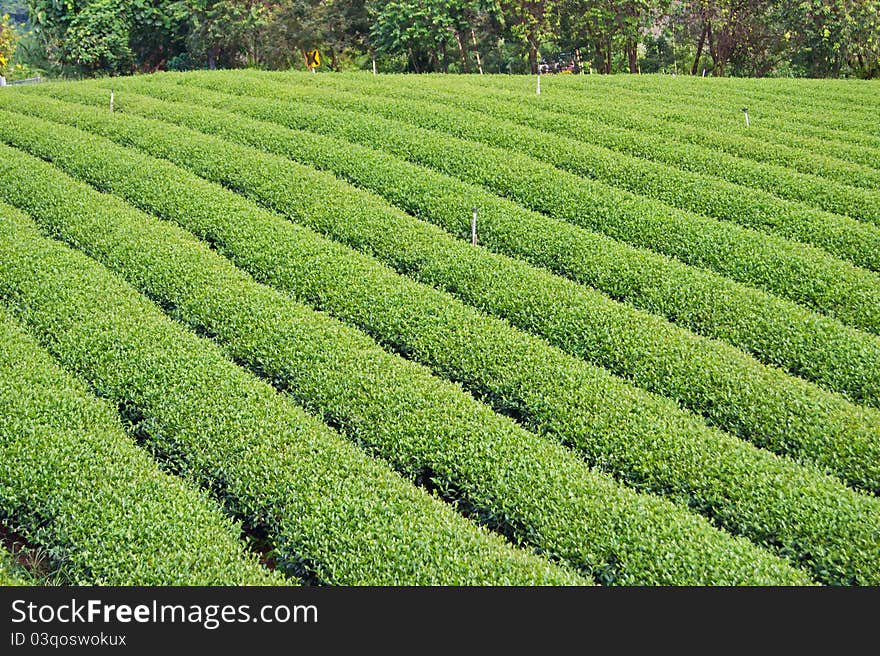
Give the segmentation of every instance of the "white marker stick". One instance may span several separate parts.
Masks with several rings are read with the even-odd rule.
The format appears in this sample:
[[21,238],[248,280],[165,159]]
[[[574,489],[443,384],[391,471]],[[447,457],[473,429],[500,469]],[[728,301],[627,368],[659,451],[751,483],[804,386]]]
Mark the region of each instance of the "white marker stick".
[[475,206],[472,210],[471,227],[472,246],[477,246],[477,230],[476,232],[477,212],[478,210]]

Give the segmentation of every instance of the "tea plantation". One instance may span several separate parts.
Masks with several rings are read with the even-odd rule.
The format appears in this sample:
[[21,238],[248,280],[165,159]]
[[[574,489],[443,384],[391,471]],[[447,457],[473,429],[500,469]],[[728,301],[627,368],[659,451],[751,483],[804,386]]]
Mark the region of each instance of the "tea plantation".
[[858,81],[712,79],[665,76],[546,75],[538,95],[533,77],[198,71],[4,88],[0,93],[0,584],[220,585],[880,585],[880,86]]

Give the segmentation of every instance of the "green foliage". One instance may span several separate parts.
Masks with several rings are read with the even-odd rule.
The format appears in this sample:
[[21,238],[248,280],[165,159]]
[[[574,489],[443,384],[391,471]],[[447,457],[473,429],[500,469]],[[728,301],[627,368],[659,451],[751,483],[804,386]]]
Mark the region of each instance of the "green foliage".
[[[45,352],[0,309],[0,487],[0,517],[32,543],[45,545],[53,562],[73,584],[136,585],[210,585],[281,584],[281,579],[260,568],[253,554],[245,554],[239,539],[240,530],[201,494],[165,472],[124,433],[114,409],[90,395],[81,383],[59,368]],[[0,206],[3,222],[24,222],[25,218],[7,206]]]
[[[637,247],[648,248],[790,299],[834,317],[857,328],[880,334],[880,276],[831,257],[822,251],[728,223],[672,209],[667,205],[596,181],[586,185],[583,179],[525,156],[390,121],[377,116],[356,111],[359,100],[345,100],[323,90],[303,89],[294,99],[282,85],[239,81],[239,87],[277,102],[301,104],[302,109],[284,111],[289,126],[328,133],[351,141],[365,143],[472,183],[478,183],[492,193],[506,197],[525,207],[579,226],[598,231]],[[853,244],[862,257],[875,260],[880,252],[863,251]],[[319,111],[322,120],[313,119]]]
[[135,70],[154,70],[165,65],[168,59],[181,52],[183,45],[183,29],[187,15],[180,2],[164,0],[71,0],[65,3],[52,0],[30,0],[31,25],[44,50],[47,61],[54,67],[54,72],[65,75],[124,74]]
[[[620,176],[648,180],[653,170],[700,173],[710,195],[727,186],[778,213],[800,192],[813,220],[815,194],[869,223],[875,169],[853,158],[847,165],[859,187],[792,171],[806,154],[785,127],[790,110],[777,106],[795,87],[716,82],[703,102],[698,81],[601,80],[587,92],[575,75],[551,83],[544,97],[523,99],[516,80],[482,79],[479,97],[465,78],[423,81],[257,74],[231,76],[204,73],[115,82],[116,113],[106,112],[109,82],[22,88],[0,94],[0,139],[21,150],[0,146],[1,197],[29,212],[44,232],[85,252],[99,264],[41,236],[29,218],[8,209],[0,223],[0,297],[52,354],[122,411],[135,434],[169,471],[212,492],[230,513],[262,537],[258,548],[286,574],[329,583],[583,582],[568,567],[606,583],[808,583],[808,575],[825,583],[877,583],[878,498],[853,490],[809,463],[874,492],[880,489],[880,415],[687,329],[719,338],[867,404],[877,403],[879,338],[712,272],[574,224],[576,211],[552,217],[521,206],[563,208],[574,199],[631,231],[643,225],[637,215],[697,217],[641,196],[622,195],[614,188]],[[874,275],[807,248],[752,260],[719,223],[747,275],[826,308],[846,307],[860,321],[870,320],[871,301],[858,309],[858,294],[880,294]],[[869,88],[818,85],[804,102],[805,134],[796,137],[841,155],[871,139]],[[715,132],[700,125],[720,96],[755,107],[771,143],[772,166],[723,155],[713,162],[708,143],[762,151],[759,141],[726,122]],[[213,344],[181,330],[103,264],[181,321],[356,443],[366,454],[228,361]],[[644,112],[678,136],[665,147],[661,137],[638,139],[639,99],[657,89],[680,98]],[[36,484],[33,496],[6,513],[39,532],[58,501]],[[88,581],[76,531],[68,542],[52,533],[31,533]],[[601,117],[579,118],[575,113],[611,92],[630,108],[609,129]],[[58,389],[44,396],[25,374],[9,394],[53,413]],[[27,481],[36,464],[16,451],[0,460]],[[847,273],[834,288],[831,275],[807,281],[805,272],[822,274],[817,262]],[[476,204],[481,248],[470,247],[468,218]],[[596,162],[611,186],[585,181]],[[530,167],[557,177],[542,189]],[[656,230],[645,233],[646,245],[668,244]],[[113,479],[103,458],[92,477]],[[69,179],[59,168],[127,203]],[[837,170],[826,153],[806,157]],[[35,357],[11,357],[36,372]],[[764,242],[788,243],[766,234],[750,233]],[[60,412],[61,432],[76,425]],[[68,449],[54,431],[52,448]]]
[[239,55],[245,55],[247,64],[255,64],[257,56],[255,49],[256,34],[268,24],[270,10],[267,3],[257,0],[180,0],[179,5],[183,7],[189,22],[189,29],[187,39],[188,50],[196,59],[206,63],[208,68],[214,69],[219,64],[234,65]]
[[[6,189],[37,215],[50,217],[52,231],[78,244],[139,285],[182,320],[221,341],[231,356],[266,376],[409,477],[429,483],[471,515],[506,533],[512,540],[619,583],[807,582],[807,578],[747,541],[718,531],[708,522],[663,500],[638,494],[591,470],[566,449],[525,431],[480,405],[454,385],[434,379],[426,370],[388,354],[362,334],[291,300],[287,295],[255,283],[228,262],[184,232],[70,181],[49,166],[16,156],[15,186]],[[42,323],[55,314],[34,308],[20,281],[14,283],[14,295]],[[235,424],[222,423],[232,445],[237,445],[250,422],[236,414]],[[461,555],[446,536],[442,571],[453,568]],[[37,178],[49,194],[35,202],[27,189]],[[14,271],[25,264],[15,257],[4,280],[22,280]],[[45,268],[42,259],[27,253],[33,267]],[[470,581],[482,575],[469,565]],[[338,494],[325,502],[339,507]],[[378,544],[389,545],[388,536],[375,539]],[[3,174],[12,174],[8,158]],[[208,422],[220,422],[213,412]],[[211,376],[214,387],[222,378]],[[401,510],[388,509],[395,518]],[[309,494],[308,503],[320,502]]]
[[[593,462],[640,488],[672,496],[709,513],[717,522],[766,544],[802,564],[820,543],[830,558],[813,566],[823,576],[839,581],[861,577],[858,552],[870,553],[871,533],[859,534],[879,507],[814,472],[771,456],[706,427],[671,404],[625,386],[602,372],[456,303],[437,291],[408,282],[361,256],[327,242],[173,166],[146,158],[61,127],[23,119],[11,121],[19,144],[150,211],[174,221],[211,242],[251,273],[369,332],[386,345],[432,366],[435,372],[464,383],[500,410],[517,414],[529,426],[579,448]],[[572,331],[573,312],[560,312],[553,307],[584,307],[586,316],[614,313],[613,305],[560,280],[456,243],[435,230],[416,230],[418,224],[363,197],[300,171],[301,183],[287,175],[269,193],[277,204],[286,194],[299,199],[290,217],[324,230],[339,223],[338,216],[359,217],[361,241],[370,240],[372,252],[389,261],[391,252],[411,263],[425,261],[430,280],[520,323],[531,316],[545,335],[590,334],[600,328],[582,325]],[[667,352],[662,361],[638,365],[637,370],[672,369],[677,361],[695,363],[680,375],[685,388],[709,369],[708,388],[726,367],[740,368],[739,386],[759,388],[748,414],[760,413],[757,404],[777,387],[799,388],[781,376],[765,382],[743,383],[749,369],[723,351],[702,355],[710,346],[679,337],[682,351],[673,353],[674,331],[658,347]],[[619,349],[638,357],[627,345],[654,340],[664,330],[647,316],[620,319],[622,328],[647,323],[644,333],[629,337],[617,332],[612,343],[595,346],[595,350]],[[263,346],[259,369],[284,380],[301,366],[278,359],[283,347],[276,342]],[[157,139],[154,135],[168,130],[142,125],[137,131],[155,142],[180,144],[192,160],[196,138],[181,131]],[[792,395],[792,405],[810,405],[802,419],[771,417],[767,424],[789,424],[824,415],[803,396]],[[225,135],[237,133],[235,118],[196,111],[204,125],[223,125]],[[261,157],[234,151],[234,160],[255,163],[269,176],[282,175]],[[821,440],[832,423],[859,411],[849,406],[836,421],[825,414],[811,432]],[[274,139],[251,121],[240,126],[267,145]],[[303,153],[304,146],[276,128],[275,140]],[[349,156],[376,170],[390,169],[354,151]],[[245,191],[254,185],[246,171],[238,170],[237,185]],[[517,308],[536,290],[545,290],[545,299]],[[838,558],[853,561],[837,574],[829,574]],[[759,487],[771,480],[778,504],[766,501],[772,493]],[[410,228],[391,238],[391,225]],[[875,457],[862,453],[859,462],[872,462]],[[846,450],[852,449],[854,436],[846,436]],[[853,508],[842,523],[842,506]],[[803,504],[805,489],[811,490],[810,503]],[[170,105],[160,113],[173,119]],[[83,236],[68,237],[82,245]],[[814,506],[817,496],[829,500]],[[73,116],[68,107],[58,114]],[[328,199],[354,197],[350,202]],[[224,332],[212,323],[211,332]],[[738,394],[735,382],[728,393]],[[836,508],[827,514],[817,508]],[[120,268],[136,268],[128,261]]]
[[369,35],[370,44],[377,54],[406,57],[409,69],[415,73],[428,72],[449,72],[451,60],[459,62],[458,72],[469,72],[471,65],[469,51],[470,30],[475,27],[478,15],[497,13],[497,8],[479,0],[443,0],[439,2],[425,2],[421,0],[400,0],[393,2],[368,2],[372,24]]
[[[474,186],[399,159],[339,141],[242,121],[230,115],[191,110],[196,102],[278,123],[309,128],[311,121],[294,105],[213,93],[205,87],[162,85],[151,79],[141,84],[133,81],[125,87],[186,103],[186,107],[160,104],[126,93],[126,110],[150,116],[161,114],[170,120],[218,134],[234,135],[248,143],[324,168],[382,196],[412,214],[442,226],[455,235],[469,238],[469,208],[478,205],[481,243],[494,250],[543,266],[666,317],[699,333],[720,338],[753,353],[769,364],[775,364],[869,405],[880,405],[880,340],[782,300],[660,256],[629,247],[604,236],[530,212]],[[576,353],[630,377],[632,368],[610,360],[617,351],[592,342],[574,347]],[[723,402],[695,403],[684,394],[641,378],[639,384],[676,397],[702,413],[708,405],[719,411]],[[739,420],[727,421],[714,417],[730,430],[764,436],[774,432],[782,421],[745,429]],[[644,318],[621,317],[621,326],[643,325],[647,334],[658,329]],[[569,334],[604,336],[606,331],[581,326]],[[751,409],[745,422],[755,421],[754,403],[738,403]],[[643,372],[667,371],[667,367],[647,366],[637,368]],[[552,300],[553,295],[546,281],[537,286]],[[381,143],[381,138],[366,136],[362,143]],[[683,389],[692,384],[692,372],[684,377]],[[551,312],[545,308],[532,312],[536,317]],[[739,366],[727,365],[722,369],[739,372]],[[558,339],[554,330],[546,338]],[[575,346],[563,340],[564,349]],[[643,343],[647,336],[633,342]]]
[[782,13],[785,18],[788,29],[785,33],[785,39],[792,47],[792,65],[811,77],[839,76],[843,74],[853,74],[860,77],[870,78],[880,76],[880,3],[876,0],[801,0],[782,3]]
[[[0,291],[11,307],[60,361],[83,377],[105,397],[136,412],[143,418],[140,427],[145,440],[183,475],[214,491],[232,512],[268,534],[274,560],[282,570],[327,583],[367,584],[490,583],[499,584],[578,583],[584,580],[508,545],[501,539],[475,527],[443,505],[393,474],[381,461],[369,457],[301,409],[224,358],[219,349],[170,321],[150,302],[101,266],[63,245],[41,237],[34,224],[13,213],[0,222]],[[81,227],[88,229],[82,218],[105,219],[132,238],[168,227],[156,221],[125,223],[126,207],[119,202],[112,209],[97,206],[76,216]],[[103,241],[107,248],[117,244],[119,254],[151,251],[171,265],[178,260],[166,257],[171,242],[138,239],[138,247],[117,239]],[[172,247],[185,261],[193,256],[213,258],[208,248],[186,240],[178,232],[179,246]],[[44,165],[36,168],[47,189],[64,178]],[[191,279],[167,278],[169,286],[184,289],[196,280],[207,280],[204,270]],[[35,211],[41,213],[65,207],[49,194]],[[230,319],[240,326],[251,325],[255,314]],[[20,156],[4,146],[1,153],[7,164]],[[233,279],[245,285],[248,278],[226,266]]]
[[129,44],[129,24],[131,19],[128,13],[128,3],[117,0],[102,0],[90,4],[73,18],[65,34],[65,39],[69,42],[64,56],[82,71],[93,73],[103,71],[117,74],[131,72],[134,56]]

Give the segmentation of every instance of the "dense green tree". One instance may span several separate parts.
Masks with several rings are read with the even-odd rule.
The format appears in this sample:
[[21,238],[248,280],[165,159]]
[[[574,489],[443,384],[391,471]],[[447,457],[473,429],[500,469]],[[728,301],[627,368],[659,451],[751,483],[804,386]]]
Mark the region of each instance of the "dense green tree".
[[46,58],[61,73],[87,74],[99,72],[116,74],[131,72],[133,68],[148,71],[162,67],[166,59],[182,50],[185,25],[185,13],[178,3],[158,0],[52,0],[29,0],[31,24],[37,37],[45,50]]
[[[30,59],[61,74],[114,74],[170,68],[254,66],[280,68],[304,65],[307,50],[320,49],[325,70],[338,70],[378,59],[383,69],[419,72],[537,72],[542,58],[576,60],[578,70],[592,66],[601,73],[656,71],[720,75],[788,75],[873,77],[880,75],[880,0],[391,0],[30,0],[28,4],[32,29],[25,41],[39,44],[39,55],[29,46]],[[23,0],[0,0],[0,14],[11,7],[21,17]]]
[[188,52],[197,60],[214,70],[218,65],[233,66],[241,64],[256,65],[261,61],[261,33],[268,24],[274,3],[257,0],[179,0],[176,5],[182,8],[188,17],[188,33],[186,40]]
[[391,2],[372,2],[369,6],[374,21],[370,34],[371,45],[378,53],[406,55],[411,67],[415,72],[448,71],[451,57],[457,58],[462,71],[469,72],[471,67],[469,38],[476,41],[474,24],[481,13],[487,11],[486,4],[467,0],[441,0],[434,2],[423,0],[399,0]]
[[786,36],[791,45],[791,63],[808,75],[816,77],[837,76],[846,73],[853,73],[872,78],[880,73],[880,0],[790,0],[782,5],[782,9],[787,29]]

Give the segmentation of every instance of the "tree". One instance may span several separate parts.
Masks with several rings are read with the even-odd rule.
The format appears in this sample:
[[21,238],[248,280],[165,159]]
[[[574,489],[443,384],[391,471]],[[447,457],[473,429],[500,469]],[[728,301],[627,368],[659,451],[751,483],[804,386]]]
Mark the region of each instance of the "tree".
[[649,0],[625,0],[613,3],[617,27],[617,31],[622,38],[624,50],[626,54],[629,72],[634,74],[639,72],[638,63],[638,47],[641,41],[643,32],[652,21],[653,17],[651,11],[652,7]]
[[82,72],[93,73],[100,70],[117,74],[131,72],[134,61],[134,56],[129,44],[129,37],[131,18],[128,3],[117,0],[100,0],[91,3],[74,16],[65,35],[66,43],[63,53],[65,61],[75,64]]
[[556,9],[557,0],[521,0],[507,1],[501,0],[500,6],[504,14],[506,24],[513,36],[523,42],[527,49],[528,55],[529,68],[532,74],[538,74],[539,51],[542,43],[557,32],[558,13]]
[[792,63],[806,74],[815,77],[837,76],[850,71],[869,78],[880,73],[880,1],[876,0],[797,0],[783,4],[784,19],[791,50]]
[[448,50],[456,28],[458,15],[463,12],[463,3],[458,0],[441,0],[435,3],[422,0],[398,0],[390,2],[374,2],[370,6],[374,16],[374,23],[370,33],[371,43],[378,53],[406,55],[413,72],[449,71]]
[[287,0],[279,3],[270,15],[265,37],[269,65],[279,64],[289,67],[293,64],[291,53],[299,53],[300,60],[304,61],[306,52],[314,47],[320,49],[329,68],[334,71],[340,69],[340,58],[344,53],[359,54],[368,51],[371,19],[365,0]]
[[242,56],[245,64],[256,65],[260,60],[259,44],[261,31],[268,25],[272,4],[261,0],[181,0],[189,19],[189,28],[186,40],[189,53],[198,60],[205,62],[210,69],[214,69],[221,62],[227,65],[235,65]]
[[742,60],[743,56],[766,51],[773,38],[771,28],[774,0],[692,0],[687,15],[698,22],[700,35],[692,73],[695,73],[704,48],[708,49],[712,62],[712,75],[724,76],[731,61],[737,59]]
[[9,67],[16,49],[18,38],[16,32],[11,23],[9,15],[5,14],[0,18],[0,76],[6,76],[8,67]]
[[48,62],[62,73],[88,74],[97,72],[122,73],[131,72],[133,66],[142,70],[154,70],[160,67],[166,58],[174,55],[182,50],[185,25],[185,15],[178,3],[160,0],[29,0],[31,23],[36,36],[42,44]]

